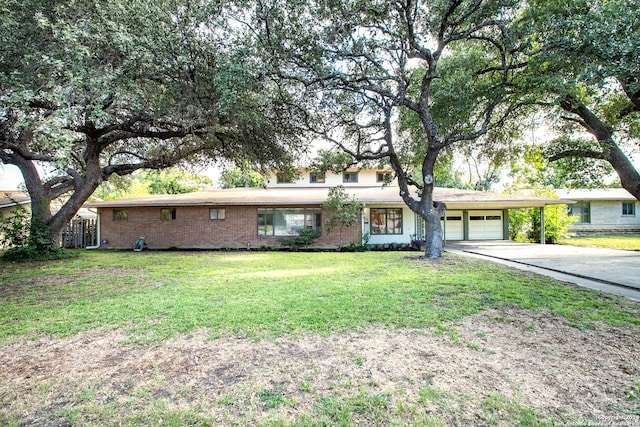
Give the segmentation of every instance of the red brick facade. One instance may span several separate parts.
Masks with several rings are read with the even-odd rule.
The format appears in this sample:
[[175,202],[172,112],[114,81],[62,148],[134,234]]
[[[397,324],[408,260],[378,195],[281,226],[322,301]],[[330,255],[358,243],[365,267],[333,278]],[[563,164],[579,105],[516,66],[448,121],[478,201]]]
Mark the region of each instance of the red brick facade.
[[[279,237],[268,236],[259,236],[257,222],[258,206],[218,206],[225,209],[225,219],[209,220],[210,209],[214,206],[177,206],[174,220],[161,220],[161,207],[130,207],[114,210],[127,210],[127,220],[114,220],[113,208],[100,208],[100,241],[106,241],[100,248],[113,249],[132,249],[139,236],[145,236],[145,241],[149,249],[167,249],[171,248],[190,249],[256,249],[264,247],[280,248]],[[322,235],[311,247],[337,249],[339,238],[339,229],[335,229],[329,234],[323,226]],[[352,243],[360,243],[362,226],[360,219],[356,224],[343,230],[342,235],[343,246]],[[329,217],[322,210],[322,221],[324,225]]]

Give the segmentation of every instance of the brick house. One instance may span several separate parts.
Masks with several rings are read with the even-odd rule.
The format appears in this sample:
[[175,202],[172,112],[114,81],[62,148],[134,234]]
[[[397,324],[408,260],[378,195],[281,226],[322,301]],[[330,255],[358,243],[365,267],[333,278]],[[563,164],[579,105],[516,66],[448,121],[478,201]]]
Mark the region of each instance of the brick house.
[[[321,174],[304,171],[298,179],[291,181],[275,174],[268,179],[266,188],[239,188],[174,195],[153,196],[88,203],[86,207],[98,211],[101,247],[108,249],[131,249],[139,236],[144,236],[149,249],[183,248],[188,249],[255,249],[280,246],[279,238],[294,235],[300,228],[312,228],[321,231],[321,236],[311,247],[333,249],[338,246],[338,232],[327,233],[325,225],[330,213],[321,208],[331,187],[342,184],[348,193],[365,205],[358,223],[342,231],[342,244],[360,243],[364,235],[369,236],[370,245],[409,245],[413,239],[424,237],[424,223],[401,200],[397,184],[390,180],[389,171],[353,170],[340,174]],[[435,199],[446,202],[448,209],[442,220],[446,240],[508,239],[508,209],[527,207],[542,207],[567,201],[526,196],[443,188],[436,188]]]

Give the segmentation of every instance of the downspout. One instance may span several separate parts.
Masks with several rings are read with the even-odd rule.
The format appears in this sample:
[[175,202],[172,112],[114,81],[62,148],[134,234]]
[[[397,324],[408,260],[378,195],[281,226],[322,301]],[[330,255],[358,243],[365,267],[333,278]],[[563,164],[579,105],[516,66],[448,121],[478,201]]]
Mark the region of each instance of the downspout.
[[[89,246],[85,247],[86,250],[90,250],[99,249],[101,245],[100,226],[100,216],[99,211],[96,211],[96,225],[97,229],[96,236],[96,241],[97,245],[93,246]],[[92,212],[90,209],[88,210]]]

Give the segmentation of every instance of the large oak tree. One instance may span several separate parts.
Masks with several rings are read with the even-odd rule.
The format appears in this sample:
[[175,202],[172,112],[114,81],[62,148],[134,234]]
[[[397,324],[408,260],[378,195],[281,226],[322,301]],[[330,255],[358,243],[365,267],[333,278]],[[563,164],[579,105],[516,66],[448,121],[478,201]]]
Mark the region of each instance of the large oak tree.
[[550,142],[546,148],[548,157],[553,161],[560,160],[573,163],[573,172],[587,174],[594,170],[592,161],[606,162],[616,171],[624,188],[640,201],[640,176],[630,157],[638,154],[640,134],[640,62],[638,58],[640,46],[640,4],[634,0],[612,0],[602,1],[580,0],[533,0],[526,19],[531,31],[531,55],[523,90],[540,95],[541,105],[549,107],[551,123],[555,123],[564,136]]
[[[427,236],[425,257],[440,258],[442,247],[441,216],[446,206],[434,198],[434,168],[439,155],[450,146],[475,140],[500,124],[518,104],[510,101],[511,108],[505,108],[512,95],[511,81],[520,68],[520,47],[519,40],[511,37],[511,27],[520,15],[518,0],[466,0],[328,1],[290,2],[274,0],[260,0],[248,25],[255,35],[256,49],[267,51],[272,58],[273,72],[290,85],[300,108],[308,112],[307,124],[318,136],[333,143],[357,161],[384,161],[392,166],[398,179],[400,195],[407,206],[426,221]],[[422,128],[423,138],[407,138],[398,125],[398,117],[405,112],[415,115]],[[417,178],[412,174],[417,157],[421,173]]]
[[[56,245],[60,231],[99,185],[113,175],[126,175],[140,169],[161,169],[184,162],[230,159],[271,166],[290,158],[291,149],[297,144],[296,116],[261,70],[261,62],[249,53],[230,28],[227,12],[218,2],[163,0],[126,1],[122,0],[57,1],[7,0],[0,10],[0,162],[17,166],[22,172],[32,203],[32,225],[48,229],[52,244]],[[62,197],[65,201],[60,209],[52,212],[51,201]]]

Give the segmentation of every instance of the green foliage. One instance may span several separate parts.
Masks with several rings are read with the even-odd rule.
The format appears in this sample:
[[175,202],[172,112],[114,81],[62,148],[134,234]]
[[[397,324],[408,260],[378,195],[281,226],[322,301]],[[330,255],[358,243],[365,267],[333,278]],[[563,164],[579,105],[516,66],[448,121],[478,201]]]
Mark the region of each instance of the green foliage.
[[14,201],[16,207],[6,216],[0,211],[0,235],[2,247],[9,248],[26,246],[28,244],[29,234],[30,215],[24,206]]
[[4,261],[25,263],[35,261],[47,261],[58,260],[77,257],[77,252],[72,251],[60,248],[52,249],[54,248],[43,249],[30,245],[12,248],[3,253],[2,258]]
[[[640,181],[636,166],[624,159],[635,151],[640,125],[640,104],[637,99],[640,92],[640,65],[637,60],[637,47],[640,42],[639,31],[629,30],[637,27],[640,20],[640,8],[635,0],[616,0],[600,2],[581,0],[568,0],[557,2],[534,0],[524,12],[522,26],[532,35],[522,39],[536,53],[531,55],[519,85],[521,90],[539,98],[539,104],[547,106],[549,122],[563,136],[547,143],[547,154],[564,160],[558,178],[573,186],[598,186],[605,174],[613,167],[632,194]],[[585,132],[589,134],[590,141],[575,135]],[[597,159],[579,161],[575,159]],[[610,164],[603,167],[601,163]]]
[[[577,217],[573,217],[569,215],[566,205],[552,205],[544,207],[545,227],[545,243],[557,243],[562,239],[568,237],[568,228],[576,221]],[[531,209],[529,213],[530,222],[530,226],[527,231],[527,240],[532,242],[541,243],[541,221],[539,209]]]
[[205,190],[214,184],[211,179],[205,176],[199,175],[175,168],[170,168],[160,171],[143,171],[127,176],[122,177],[118,176],[113,176],[101,184],[92,196],[102,200],[111,200],[123,198],[138,197],[160,194],[178,194],[187,193]]
[[321,231],[309,228],[303,228],[298,231],[297,235],[290,237],[284,237],[277,239],[283,247],[288,247],[291,251],[296,252],[302,248],[306,248],[310,245],[321,236]]
[[[32,0],[7,0],[0,9],[0,38],[3,46],[0,76],[0,162],[17,165],[22,171],[32,196],[52,201],[65,194],[70,195],[60,209],[50,210],[53,219],[45,218],[56,235],[104,179],[113,176],[125,176],[142,169],[158,170],[197,162],[201,164],[229,160],[267,167],[275,167],[291,161],[293,152],[302,145],[297,115],[264,68],[269,64],[246,45],[243,32],[229,25],[230,15],[236,12],[235,5],[207,2],[195,4],[165,0],[142,2],[115,0],[80,2],[58,2],[54,5]],[[149,177],[151,193],[171,193],[193,191],[193,184],[186,185],[182,177]],[[48,173],[42,182],[33,168],[33,159],[43,164]]]
[[[557,198],[557,194],[549,183],[549,176],[557,176],[549,173],[549,164],[539,147],[526,147],[520,160],[513,163],[511,174],[513,181],[506,189],[506,193],[522,193],[549,198]],[[541,216],[539,208],[528,208],[526,209],[513,209],[509,211],[509,236],[511,240],[518,241],[541,242]],[[568,214],[567,205],[549,205],[544,208],[545,228],[545,242],[550,243],[555,243],[568,236],[568,228],[577,219]]]
[[355,161],[351,155],[343,151],[320,149],[316,156],[309,165],[309,170],[322,172],[331,171],[337,174],[339,174],[355,164]]
[[172,169],[174,170],[168,170],[145,172],[142,173],[142,180],[148,182],[149,192],[152,195],[167,194],[180,194],[201,191],[214,183],[207,177],[201,176],[184,171]]
[[[556,188],[606,188],[612,180],[613,167],[608,163],[586,157],[566,157],[550,162],[544,162],[543,178],[546,185],[552,185]],[[557,154],[569,150],[598,151],[597,140],[565,136],[561,136],[553,139],[543,147],[541,154],[542,158],[547,159],[552,158]]]
[[265,178],[259,173],[250,169],[237,167],[233,169],[224,171],[221,176],[220,181],[222,184],[222,188],[237,188],[248,187],[261,188],[265,186]]
[[363,206],[353,195],[351,199],[343,186],[337,186],[330,189],[327,198],[321,207],[328,213],[329,218],[326,222],[326,228],[329,235],[337,226],[339,229],[339,250],[343,245],[343,231],[345,227],[350,227],[360,219]]
[[23,243],[19,246],[14,246],[2,254],[2,259],[7,261],[23,262],[53,260],[74,257],[77,253],[58,248],[54,241],[52,242],[50,229],[39,221],[27,221],[28,227],[28,237],[26,241],[22,241],[22,236],[18,241]]

